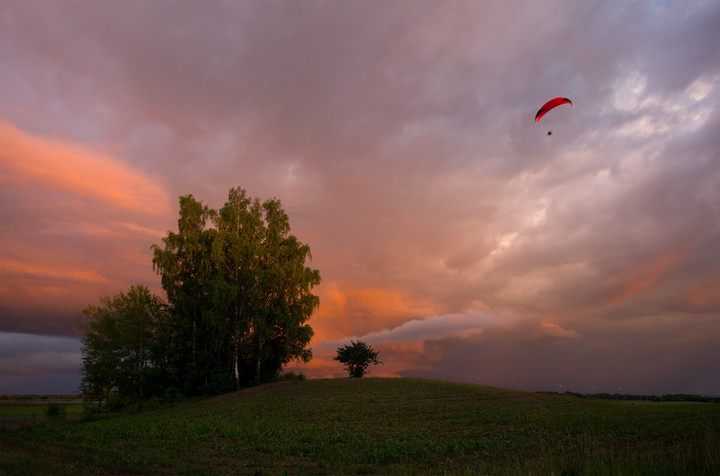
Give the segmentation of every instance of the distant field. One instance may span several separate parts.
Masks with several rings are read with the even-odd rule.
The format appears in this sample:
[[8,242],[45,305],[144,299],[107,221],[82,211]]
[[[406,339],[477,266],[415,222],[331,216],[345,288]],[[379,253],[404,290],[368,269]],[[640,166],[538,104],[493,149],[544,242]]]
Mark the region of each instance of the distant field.
[[[45,417],[48,408],[49,402],[6,402],[0,401],[0,419],[9,418],[32,418]],[[58,403],[57,405],[64,408],[67,416],[80,415],[83,413],[83,403]]]
[[4,474],[208,474],[508,474],[720,474],[720,404],[634,405],[427,380],[365,378],[359,379],[315,380],[270,384],[170,409],[98,420],[43,424],[2,432],[1,466]]

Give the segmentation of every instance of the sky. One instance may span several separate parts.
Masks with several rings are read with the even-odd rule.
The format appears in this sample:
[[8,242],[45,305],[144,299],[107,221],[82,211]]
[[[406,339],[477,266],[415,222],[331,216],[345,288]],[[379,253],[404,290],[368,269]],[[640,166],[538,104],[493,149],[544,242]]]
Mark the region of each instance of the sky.
[[[243,187],[253,198],[279,198],[290,218],[291,233],[312,247],[312,267],[321,272],[320,307],[311,318],[313,361],[287,367],[313,378],[345,376],[341,364],[332,360],[338,347],[360,339],[376,348],[383,365],[371,368],[370,376],[423,377],[529,390],[654,394],[677,393],[720,395],[720,47],[720,2],[709,0],[378,1],[72,0],[0,0],[0,393],[75,393],[80,381],[80,342],[76,322],[83,308],[140,283],[162,296],[160,280],[153,270],[151,247],[177,226],[179,196],[190,194],[212,208],[221,208],[231,187]],[[535,114],[544,102],[562,95],[575,104],[560,106],[535,123]]]

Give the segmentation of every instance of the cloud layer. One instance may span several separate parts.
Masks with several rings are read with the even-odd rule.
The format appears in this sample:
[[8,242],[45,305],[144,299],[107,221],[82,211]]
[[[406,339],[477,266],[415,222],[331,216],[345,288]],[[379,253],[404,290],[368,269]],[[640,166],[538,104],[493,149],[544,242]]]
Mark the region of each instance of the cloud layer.
[[[382,374],[429,376],[502,385],[523,381],[526,386],[647,390],[720,392],[720,379],[706,359],[720,327],[720,114],[720,8],[715,2],[688,0],[665,2],[578,2],[555,0],[541,4],[491,2],[206,2],[76,1],[55,5],[32,1],[0,5],[0,182],[0,331],[70,334],[80,308],[141,281],[159,290],[148,248],[176,225],[175,197],[190,193],[213,208],[221,205],[230,187],[242,186],[253,196],[280,198],[290,216],[293,233],[310,246],[323,278],[320,311],[313,317],[315,360],[304,371],[312,376],[343,375],[332,355],[335,347],[351,338],[363,338],[381,348]],[[558,108],[534,124],[536,108],[554,96],[569,96],[576,106]]]

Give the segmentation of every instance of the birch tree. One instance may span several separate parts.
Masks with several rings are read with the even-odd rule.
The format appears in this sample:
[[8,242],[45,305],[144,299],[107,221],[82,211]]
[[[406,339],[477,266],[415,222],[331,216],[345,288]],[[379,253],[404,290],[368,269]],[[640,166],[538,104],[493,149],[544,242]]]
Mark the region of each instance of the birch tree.
[[256,198],[250,198],[243,189],[234,188],[229,191],[226,203],[218,210],[209,209],[189,195],[180,198],[180,217],[178,223],[178,233],[170,232],[163,240],[164,247],[155,245],[153,264],[162,277],[162,283],[183,330],[187,359],[185,366],[194,382],[215,393],[230,383],[234,388],[263,381],[277,374],[285,364],[292,360],[309,361],[312,354],[306,347],[314,333],[307,322],[320,301],[311,291],[320,281],[319,272],[305,265],[311,258],[309,246],[290,234],[289,219],[279,200],[272,199],[261,202]]

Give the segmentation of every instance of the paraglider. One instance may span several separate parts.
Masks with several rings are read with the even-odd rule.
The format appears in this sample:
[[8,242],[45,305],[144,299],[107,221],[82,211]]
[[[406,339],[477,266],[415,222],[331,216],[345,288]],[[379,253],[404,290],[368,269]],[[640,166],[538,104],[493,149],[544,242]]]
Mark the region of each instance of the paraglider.
[[569,104],[573,107],[573,104],[571,100],[565,97],[557,97],[545,103],[538,111],[535,117],[536,124],[545,114],[551,110],[563,104]]

